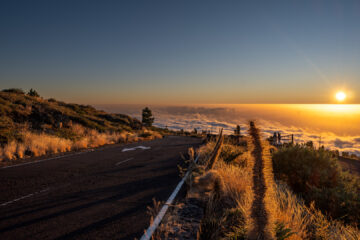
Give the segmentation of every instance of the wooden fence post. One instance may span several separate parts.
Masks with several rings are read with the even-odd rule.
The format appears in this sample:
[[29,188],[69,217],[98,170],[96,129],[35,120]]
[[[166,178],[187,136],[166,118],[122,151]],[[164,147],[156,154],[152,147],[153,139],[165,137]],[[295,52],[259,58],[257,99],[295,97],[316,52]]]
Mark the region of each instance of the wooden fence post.
[[220,153],[220,150],[223,142],[223,138],[222,134],[223,130],[222,128],[219,135],[219,138],[212,153],[207,165],[206,170],[208,170],[212,169],[215,164]]

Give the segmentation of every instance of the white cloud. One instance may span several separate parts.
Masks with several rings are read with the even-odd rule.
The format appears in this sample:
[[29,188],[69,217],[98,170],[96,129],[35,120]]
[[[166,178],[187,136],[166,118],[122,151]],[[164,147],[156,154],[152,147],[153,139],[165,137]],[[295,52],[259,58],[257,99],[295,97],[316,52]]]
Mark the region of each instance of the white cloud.
[[[359,154],[360,156],[360,126],[353,119],[349,118],[342,121],[335,121],[332,125],[332,120],[329,116],[323,117],[317,112],[306,112],[298,110],[288,110],[279,105],[273,108],[268,106],[254,105],[246,105],[232,106],[216,105],[214,106],[150,106],[155,117],[155,125],[161,127],[167,127],[171,129],[177,129],[192,130],[196,127],[199,131],[204,130],[211,130],[215,132],[224,127],[224,132],[228,134],[232,133],[237,124],[241,125],[242,134],[246,133],[249,120],[255,120],[262,130],[264,136],[271,136],[276,131],[281,132],[282,135],[294,134],[295,142],[302,143],[312,140],[317,147],[321,136],[321,144],[327,148]],[[135,117],[140,118],[141,109],[145,106],[123,106],[112,112],[117,112],[126,113]],[[355,119],[360,115],[356,112]]]

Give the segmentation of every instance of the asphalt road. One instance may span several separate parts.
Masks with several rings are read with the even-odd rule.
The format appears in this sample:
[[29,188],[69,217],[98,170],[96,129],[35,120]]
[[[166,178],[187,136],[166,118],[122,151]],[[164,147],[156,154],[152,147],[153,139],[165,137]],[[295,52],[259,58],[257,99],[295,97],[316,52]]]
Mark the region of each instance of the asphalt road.
[[[180,179],[177,166],[181,160],[179,152],[186,153],[189,146],[197,147],[200,143],[200,139],[187,137],[168,137],[152,141],[125,145],[115,145],[89,152],[21,166],[0,169],[0,239],[27,239],[129,239],[140,238],[143,232],[149,226],[149,217],[146,213],[147,207],[152,205],[152,199],[165,201],[176,186]],[[123,148],[129,148],[142,145],[151,149],[139,149],[123,152]]]

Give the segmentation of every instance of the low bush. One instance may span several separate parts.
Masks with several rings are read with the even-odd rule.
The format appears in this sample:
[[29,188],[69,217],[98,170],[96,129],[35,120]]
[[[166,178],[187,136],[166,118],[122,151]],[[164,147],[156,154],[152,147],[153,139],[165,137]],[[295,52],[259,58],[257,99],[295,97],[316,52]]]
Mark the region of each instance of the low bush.
[[29,95],[27,96],[36,97],[40,97],[40,96],[37,91],[31,88],[27,94]]
[[305,192],[309,190],[309,187],[334,187],[338,183],[340,170],[337,160],[327,151],[322,149],[316,151],[314,148],[298,145],[282,148],[273,155],[273,167],[276,177],[287,182],[296,192]]
[[222,158],[224,162],[229,163],[233,162],[234,160],[240,156],[243,152],[243,150],[239,147],[234,146],[236,145],[228,144],[224,144],[222,147],[220,155],[220,158]]
[[355,224],[360,227],[360,179],[342,171],[333,155],[328,151],[321,149],[317,150],[312,147],[299,145],[283,148],[273,154],[273,165],[274,173],[276,178],[285,182],[298,194],[304,199],[308,206],[313,202],[317,208],[325,212],[335,219],[340,219],[350,224]]

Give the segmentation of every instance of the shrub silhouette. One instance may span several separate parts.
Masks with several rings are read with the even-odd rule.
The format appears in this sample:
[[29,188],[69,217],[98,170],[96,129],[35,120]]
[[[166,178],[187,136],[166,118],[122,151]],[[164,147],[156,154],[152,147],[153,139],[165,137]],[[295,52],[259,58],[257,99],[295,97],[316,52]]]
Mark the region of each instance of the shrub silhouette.
[[316,150],[310,147],[305,147],[298,145],[296,145],[281,149],[273,155],[274,173],[278,178],[286,180],[291,187],[296,191],[301,192],[305,192],[310,186],[321,187],[335,187],[339,173],[339,167],[335,158],[333,158],[329,152],[324,150]]
[[154,121],[153,114],[152,116],[152,111],[147,107],[145,107],[142,111],[142,121],[143,125],[147,127],[151,127]]
[[27,94],[28,95],[34,97],[40,97],[40,96],[37,92],[37,91],[31,88]]

